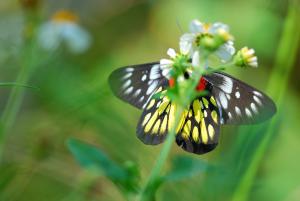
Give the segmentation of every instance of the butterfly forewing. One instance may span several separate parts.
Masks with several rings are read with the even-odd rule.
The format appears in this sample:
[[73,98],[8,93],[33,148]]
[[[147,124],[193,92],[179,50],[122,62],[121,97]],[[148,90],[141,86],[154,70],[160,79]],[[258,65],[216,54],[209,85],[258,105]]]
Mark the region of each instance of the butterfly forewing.
[[237,79],[236,79],[229,75],[224,73],[217,72],[209,75],[206,75],[205,78],[212,86],[212,93],[216,99],[218,106],[219,106],[222,119],[222,123],[227,124],[249,124],[260,123],[270,118],[276,112],[276,108],[274,102],[266,95],[262,92]]
[[160,86],[164,87],[168,85],[167,79],[162,75],[162,71],[158,62],[149,63],[145,64],[131,66],[120,68],[116,70],[110,75],[109,79],[109,83],[114,94],[121,99],[142,110],[146,105],[150,98],[154,93]]

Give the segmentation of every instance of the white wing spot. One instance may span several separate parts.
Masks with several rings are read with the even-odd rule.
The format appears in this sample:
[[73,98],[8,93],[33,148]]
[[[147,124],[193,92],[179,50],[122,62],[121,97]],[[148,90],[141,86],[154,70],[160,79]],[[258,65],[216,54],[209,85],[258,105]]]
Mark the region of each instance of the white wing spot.
[[204,110],[204,117],[207,117],[207,112],[208,111]]
[[232,80],[228,77],[223,76],[224,81],[220,87],[223,91],[229,94],[232,92],[233,84]]
[[137,89],[139,90],[136,90],[133,96],[137,97],[141,92],[141,89]]
[[252,110],[253,110],[254,113],[258,113],[258,111],[256,105],[253,103],[250,104]]
[[125,94],[129,94],[133,91],[133,87],[132,86],[128,88],[124,93]]
[[157,80],[156,82],[154,82],[151,84],[146,92],[147,95],[149,95],[154,91],[158,84]]
[[160,77],[159,69],[159,65],[155,65],[151,68],[150,73],[150,79],[156,79]]
[[226,94],[227,99],[230,100],[231,98],[232,97],[228,94]]
[[158,108],[160,105],[162,101],[160,101],[158,102],[156,107]]
[[145,97],[143,95],[139,100],[139,102],[142,102],[143,101]]
[[162,75],[168,78],[169,77],[170,69],[165,69],[162,71]]
[[145,74],[144,74],[141,79],[143,81],[145,81],[147,79],[147,75]]
[[239,100],[240,96],[240,92],[237,91],[235,94],[236,98],[238,98]]
[[253,91],[254,94],[261,97],[263,96],[260,92],[256,91]]
[[127,80],[123,85],[122,88],[125,89],[130,86],[131,82],[131,80]]
[[228,102],[224,93],[222,92],[220,92],[219,95],[220,101],[224,109],[227,109],[228,105]]
[[132,73],[128,73],[126,74],[121,78],[124,80],[125,80],[132,76]]
[[128,72],[133,72],[134,70],[134,68],[126,68],[125,71]]
[[262,104],[261,100],[256,96],[253,96],[254,101],[258,103],[259,105],[263,105]]
[[228,112],[228,115],[229,119],[233,119],[232,118],[231,112]]
[[252,117],[252,115],[251,111],[247,108],[245,108],[245,112],[248,117]]
[[241,109],[240,111],[239,107],[235,106],[235,111],[237,115],[241,115]]

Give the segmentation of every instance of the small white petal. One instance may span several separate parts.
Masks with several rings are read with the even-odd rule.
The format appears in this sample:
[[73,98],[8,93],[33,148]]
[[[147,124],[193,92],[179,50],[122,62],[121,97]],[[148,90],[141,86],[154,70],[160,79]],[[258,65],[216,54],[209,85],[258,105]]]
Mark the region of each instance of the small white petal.
[[191,55],[192,54],[192,50],[193,44],[195,40],[195,37],[197,37],[193,34],[185,34],[181,36],[179,44],[180,48],[180,52],[183,54],[187,55]]
[[91,43],[91,38],[88,32],[87,32],[78,25],[76,24],[70,23],[66,23],[66,24],[61,32],[63,38],[66,43],[66,44],[73,53],[81,53],[87,50],[89,47]]
[[218,30],[221,29],[225,30],[227,33],[229,30],[229,29],[228,25],[218,22],[216,23],[214,23],[208,31],[209,33],[213,34],[217,34]]
[[39,28],[38,33],[38,42],[41,47],[46,50],[52,51],[58,48],[62,40],[62,39],[60,35],[60,26],[57,26],[57,24],[52,22],[49,22],[45,23]]
[[160,62],[160,64],[162,68],[165,67],[173,65],[174,62],[172,60],[168,59],[161,59]]
[[251,62],[250,61],[249,66],[256,68],[258,67],[258,63],[256,62]]
[[199,51],[195,51],[192,58],[192,64],[195,68],[196,67],[200,66],[200,58]]
[[203,24],[198,20],[193,20],[190,24],[190,31],[193,33],[200,33],[204,31]]
[[169,48],[167,52],[167,53],[170,57],[174,59],[176,56],[176,52],[173,48]]
[[179,46],[180,44],[180,52],[185,55],[190,55],[192,52],[192,43],[184,42],[180,42]]
[[235,49],[233,45],[233,42],[231,41],[229,41],[223,45],[216,51],[216,55],[221,58],[222,62],[226,62],[230,60],[231,59],[233,54],[235,53]]
[[247,55],[251,56],[255,54],[254,48],[253,50],[252,48],[248,50]]
[[193,42],[195,39],[196,35],[191,33],[187,33],[183,34],[180,38],[180,41]]
[[183,75],[182,75],[178,77],[177,80],[179,82],[183,82],[185,79]]
[[257,57],[255,56],[250,58],[247,60],[250,62],[257,62]]

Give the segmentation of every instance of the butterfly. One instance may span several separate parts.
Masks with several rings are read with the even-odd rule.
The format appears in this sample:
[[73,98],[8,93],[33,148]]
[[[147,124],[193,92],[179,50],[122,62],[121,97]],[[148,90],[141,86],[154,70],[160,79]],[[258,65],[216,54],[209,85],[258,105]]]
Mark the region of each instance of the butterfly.
[[[198,84],[196,90],[201,91],[205,90],[207,93],[194,99],[181,115],[179,123],[176,127],[176,144],[186,151],[197,154],[203,154],[213,150],[218,145],[219,134],[221,125],[226,124],[256,124],[267,120],[273,116],[276,112],[276,107],[274,103],[266,94],[231,76],[223,72],[214,72],[207,75],[203,75],[200,79]],[[172,79],[166,76],[167,72],[161,66],[159,62],[149,63],[124,67],[117,69],[110,74],[109,79],[109,84],[113,92],[117,97],[126,102],[143,111],[137,126],[137,136],[144,144],[151,145],[156,145],[162,143],[165,139],[174,121],[174,112],[177,106],[168,97],[163,95],[166,90],[172,85]],[[189,79],[188,73],[183,79]],[[160,93],[160,98],[154,95]]]

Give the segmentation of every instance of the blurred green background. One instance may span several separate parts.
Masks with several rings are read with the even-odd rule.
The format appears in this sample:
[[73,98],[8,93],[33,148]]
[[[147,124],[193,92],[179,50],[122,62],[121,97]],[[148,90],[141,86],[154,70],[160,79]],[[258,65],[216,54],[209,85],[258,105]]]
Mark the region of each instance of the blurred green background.
[[[170,47],[178,48],[178,40],[183,31],[187,31],[189,22],[195,18],[205,22],[221,21],[229,25],[232,33],[235,37],[235,46],[239,49],[246,45],[255,49],[259,60],[259,69],[230,69],[230,73],[236,77],[269,94],[276,102],[279,110],[272,124],[265,123],[259,126],[223,126],[221,130],[220,143],[215,150],[205,155],[193,155],[185,152],[177,146],[173,146],[170,161],[166,164],[166,169],[170,168],[172,157],[179,155],[201,160],[219,167],[178,181],[167,182],[157,191],[157,200],[239,200],[239,193],[244,194],[241,186],[249,184],[246,200],[265,201],[300,201],[300,163],[299,159],[300,147],[300,102],[299,83],[300,50],[299,29],[300,13],[299,2],[291,6],[287,0],[254,0],[250,1],[228,0],[189,0],[185,1],[167,0],[158,1],[152,0],[22,0],[16,1],[0,0],[0,82],[15,82],[20,71],[27,67],[32,68],[26,84],[37,88],[19,88],[19,93],[24,95],[15,119],[8,128],[3,129],[3,151],[0,166],[0,200],[9,201],[48,200],[46,201],[93,200],[113,201],[126,200],[110,180],[104,177],[95,176],[93,171],[80,167],[66,146],[66,140],[71,137],[97,146],[116,162],[121,164],[127,161],[132,161],[136,163],[141,173],[141,184],[148,177],[162,146],[146,146],[135,137],[135,129],[141,112],[113,96],[108,86],[107,79],[110,73],[118,67],[154,61],[166,57],[166,50]],[[90,48],[82,54],[72,54],[64,47],[52,52],[44,51],[35,46],[35,33],[39,26],[49,20],[54,13],[62,9],[72,10],[80,19],[79,24],[90,33],[92,40]],[[13,86],[0,86],[0,113],[5,110]],[[255,170],[249,181],[247,175],[250,170]],[[261,150],[260,146],[267,134],[268,138]],[[289,15],[291,9],[296,9],[295,15]]]

